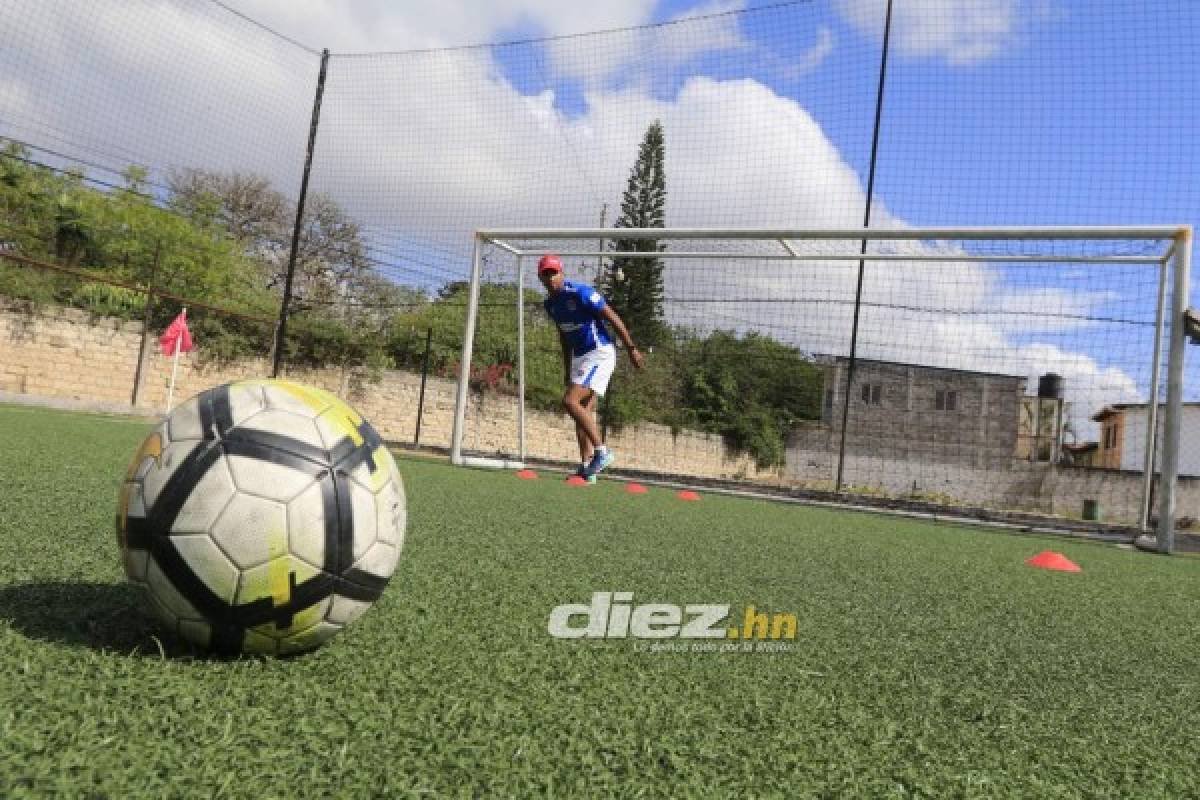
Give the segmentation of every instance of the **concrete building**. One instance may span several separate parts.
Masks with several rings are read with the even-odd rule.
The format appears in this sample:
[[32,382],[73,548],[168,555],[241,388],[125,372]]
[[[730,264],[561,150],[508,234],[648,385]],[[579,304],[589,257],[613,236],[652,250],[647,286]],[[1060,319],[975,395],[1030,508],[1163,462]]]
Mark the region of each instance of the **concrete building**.
[[[1017,450],[1020,411],[1026,383],[1025,376],[978,372],[860,359],[856,363],[850,395],[846,441],[846,463],[868,461],[901,463],[918,470],[921,466],[959,467],[977,470],[1008,470]],[[789,443],[789,469],[797,478],[825,477],[834,473],[841,435],[841,420],[848,359],[836,358],[825,363],[824,404],[821,421],[802,424],[794,432]],[[908,474],[897,474],[887,483],[913,483]]]

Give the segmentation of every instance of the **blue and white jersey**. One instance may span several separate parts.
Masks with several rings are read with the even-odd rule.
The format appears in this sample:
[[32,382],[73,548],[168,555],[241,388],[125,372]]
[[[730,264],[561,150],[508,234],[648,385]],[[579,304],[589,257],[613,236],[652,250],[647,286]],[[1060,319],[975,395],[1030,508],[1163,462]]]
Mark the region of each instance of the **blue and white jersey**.
[[572,348],[572,356],[581,356],[603,345],[611,345],[613,341],[603,322],[600,312],[606,307],[606,301],[598,291],[587,284],[565,281],[561,290],[556,294],[549,294],[544,301],[544,308],[561,333],[565,335]]

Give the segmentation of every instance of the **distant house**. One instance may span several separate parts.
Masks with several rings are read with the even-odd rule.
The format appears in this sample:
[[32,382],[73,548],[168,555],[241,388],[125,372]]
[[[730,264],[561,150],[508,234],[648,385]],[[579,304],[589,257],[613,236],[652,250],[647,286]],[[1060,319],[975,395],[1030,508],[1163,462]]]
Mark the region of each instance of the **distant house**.
[[[1125,416],[1124,410],[1110,406],[1103,409],[1092,416],[1092,421],[1100,423],[1101,427],[1098,452],[1093,461],[1093,466],[1111,469],[1120,469],[1121,467],[1124,440]],[[1143,465],[1139,465],[1136,469],[1141,470]],[[1143,436],[1145,430],[1143,425]]]
[[[1140,472],[1144,470],[1146,436],[1148,428],[1148,404],[1113,404],[1105,407],[1091,417],[1101,428],[1097,455],[1092,466]],[[1179,475],[1200,476],[1200,403],[1184,403],[1182,411]],[[1165,414],[1165,404],[1160,404],[1157,413],[1158,448],[1157,453],[1161,459],[1161,437]]]

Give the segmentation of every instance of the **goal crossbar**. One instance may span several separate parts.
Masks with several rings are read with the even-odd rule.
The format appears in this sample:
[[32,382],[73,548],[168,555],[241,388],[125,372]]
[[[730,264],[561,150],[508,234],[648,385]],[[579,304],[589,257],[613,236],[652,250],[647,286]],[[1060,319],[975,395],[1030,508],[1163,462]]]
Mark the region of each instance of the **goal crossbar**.
[[550,240],[575,239],[621,239],[638,240],[681,239],[790,240],[794,239],[858,241],[865,240],[898,240],[917,241],[939,239],[972,240],[1151,240],[1173,241],[1181,235],[1191,236],[1191,226],[1184,225],[1166,226],[1048,226],[1010,227],[1004,226],[948,228],[902,228],[886,229],[870,228],[787,229],[717,228],[595,228],[481,229],[476,232],[477,239],[502,246],[506,245],[519,255],[522,251],[507,240],[545,239]]
[[[975,255],[851,254],[754,254],[718,251],[658,252],[636,251],[605,251],[601,254],[606,258],[653,259],[750,259],[770,261],[904,261],[968,263],[972,262],[989,263],[1100,263],[1125,264],[1162,264],[1169,257],[1165,256],[1058,256],[1012,255],[983,256]],[[553,250],[553,254],[565,257],[593,257],[597,255],[596,251]],[[531,251],[512,251],[517,255],[524,257],[535,257],[552,252],[547,250]]]

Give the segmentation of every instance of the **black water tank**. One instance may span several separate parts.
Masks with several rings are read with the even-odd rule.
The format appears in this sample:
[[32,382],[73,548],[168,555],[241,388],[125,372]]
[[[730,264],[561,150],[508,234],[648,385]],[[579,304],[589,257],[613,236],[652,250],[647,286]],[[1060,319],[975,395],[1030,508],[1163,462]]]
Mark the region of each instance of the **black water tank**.
[[1063,395],[1063,381],[1060,375],[1053,373],[1048,373],[1039,377],[1038,390],[1038,398],[1047,398],[1062,399]]

